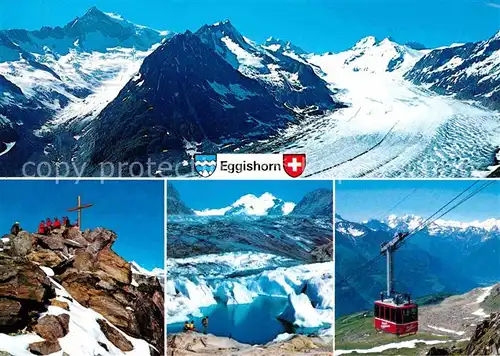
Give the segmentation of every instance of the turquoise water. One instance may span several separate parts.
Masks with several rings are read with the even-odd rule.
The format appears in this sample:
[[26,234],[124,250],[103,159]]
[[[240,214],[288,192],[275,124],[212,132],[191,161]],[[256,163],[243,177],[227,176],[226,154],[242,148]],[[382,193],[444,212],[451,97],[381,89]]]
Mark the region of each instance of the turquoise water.
[[[222,336],[229,337],[240,342],[250,344],[264,344],[272,340],[279,334],[287,332],[289,333],[312,334],[320,328],[296,328],[280,321],[276,317],[283,312],[287,302],[287,298],[258,297],[250,304],[229,305],[219,304],[200,309],[203,316],[209,316],[208,333],[218,336]],[[182,332],[184,323],[167,324],[167,333],[175,333]],[[202,332],[201,317],[189,317],[194,320],[197,331]]]

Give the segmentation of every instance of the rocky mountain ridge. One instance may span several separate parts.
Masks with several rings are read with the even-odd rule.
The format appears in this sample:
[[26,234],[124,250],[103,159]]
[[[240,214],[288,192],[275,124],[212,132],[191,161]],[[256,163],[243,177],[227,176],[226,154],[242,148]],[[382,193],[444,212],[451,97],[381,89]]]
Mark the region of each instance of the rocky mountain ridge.
[[129,351],[139,355],[164,355],[164,307],[163,288],[155,276],[140,278],[133,277],[131,265],[112,250],[112,246],[117,237],[114,232],[101,228],[81,232],[76,227],[68,230],[56,230],[49,236],[20,232],[18,236],[6,235],[2,237],[0,249],[0,330],[0,349],[17,355],[12,351],[45,355],[61,350],[70,355],[119,355]]

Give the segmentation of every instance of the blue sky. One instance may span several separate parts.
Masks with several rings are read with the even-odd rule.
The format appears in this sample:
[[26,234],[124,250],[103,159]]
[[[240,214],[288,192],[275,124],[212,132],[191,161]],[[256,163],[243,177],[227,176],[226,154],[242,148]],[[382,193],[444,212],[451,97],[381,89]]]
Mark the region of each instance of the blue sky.
[[490,37],[500,29],[500,0],[224,0],[19,0],[1,0],[0,5],[0,28],[15,28],[38,29],[43,26],[64,25],[77,16],[83,15],[93,4],[103,11],[118,13],[132,22],[163,30],[182,32],[188,29],[194,31],[204,24],[229,19],[246,36],[260,43],[270,36],[287,39],[311,52],[339,51],[350,47],[361,38],[370,35],[382,38],[390,36],[399,42],[418,41],[429,47],[435,47],[458,42],[478,41]]
[[91,208],[84,210],[82,214],[83,228],[105,227],[116,232],[118,237],[113,247],[115,251],[128,261],[136,260],[143,268],[164,267],[164,198],[163,181],[107,181],[103,184],[98,181],[80,181],[77,185],[72,181],[62,181],[57,184],[53,181],[5,181],[0,180],[0,235],[7,233],[15,220],[19,221],[24,229],[32,232],[36,231],[40,220],[50,217],[68,215],[72,221],[76,221],[77,217],[76,213],[68,213],[67,209],[77,206],[77,195],[82,195],[82,204],[94,204]]
[[268,192],[285,201],[298,203],[307,193],[320,188],[324,188],[333,189],[332,181],[322,180],[323,181],[305,180],[267,181],[241,181],[237,180],[229,181],[205,180],[191,180],[187,181],[179,181],[171,182],[180,194],[182,200],[191,208],[195,210],[201,210],[209,208],[223,208],[233,203],[242,196],[248,194],[252,194],[259,196],[264,193]]
[[[395,210],[389,213],[398,215],[411,214],[428,217],[462,191],[474,182],[469,180],[396,180],[382,181],[362,180],[354,181],[337,181],[336,186],[336,213],[348,220],[361,221],[372,218],[379,218],[416,188],[419,189],[400,204]],[[446,215],[441,219],[468,222],[478,219],[483,220],[490,218],[500,218],[500,182],[496,182],[473,197]],[[469,191],[480,186],[481,182]]]

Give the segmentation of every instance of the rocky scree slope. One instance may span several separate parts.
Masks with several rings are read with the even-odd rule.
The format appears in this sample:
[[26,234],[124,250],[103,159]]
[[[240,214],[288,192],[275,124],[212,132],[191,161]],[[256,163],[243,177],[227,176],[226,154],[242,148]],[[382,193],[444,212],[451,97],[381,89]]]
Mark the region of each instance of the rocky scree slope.
[[498,313],[492,313],[489,318],[478,324],[474,333],[465,347],[440,348],[436,347],[431,348],[427,354],[428,355],[500,355],[500,312]]
[[[114,252],[111,247],[118,236],[113,232],[102,228],[82,232],[73,227],[65,232],[57,230],[50,236],[21,232],[18,236],[4,235],[0,240],[0,341],[0,351],[11,345],[18,353],[29,354],[27,350],[12,345],[28,340],[37,340],[26,346],[31,353],[44,355],[53,353],[61,350],[71,355],[84,354],[117,355],[133,351],[138,354],[164,355],[164,305],[163,290],[157,278],[141,278],[139,284],[133,276],[130,264]],[[81,325],[81,317],[99,330],[92,333]],[[81,344],[78,352],[66,350],[75,350],[75,340]],[[96,345],[86,344],[85,337]],[[89,334],[75,337],[80,332]],[[138,350],[138,345],[142,345],[142,350]],[[72,345],[68,342],[72,336]]]

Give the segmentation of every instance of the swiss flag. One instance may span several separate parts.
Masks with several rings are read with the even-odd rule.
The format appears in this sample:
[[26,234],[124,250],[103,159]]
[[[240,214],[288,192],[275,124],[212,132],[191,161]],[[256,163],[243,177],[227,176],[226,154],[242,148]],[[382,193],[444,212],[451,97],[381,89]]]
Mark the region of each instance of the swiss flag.
[[285,172],[292,178],[296,178],[300,176],[304,172],[306,164],[306,154],[283,154],[283,164]]

